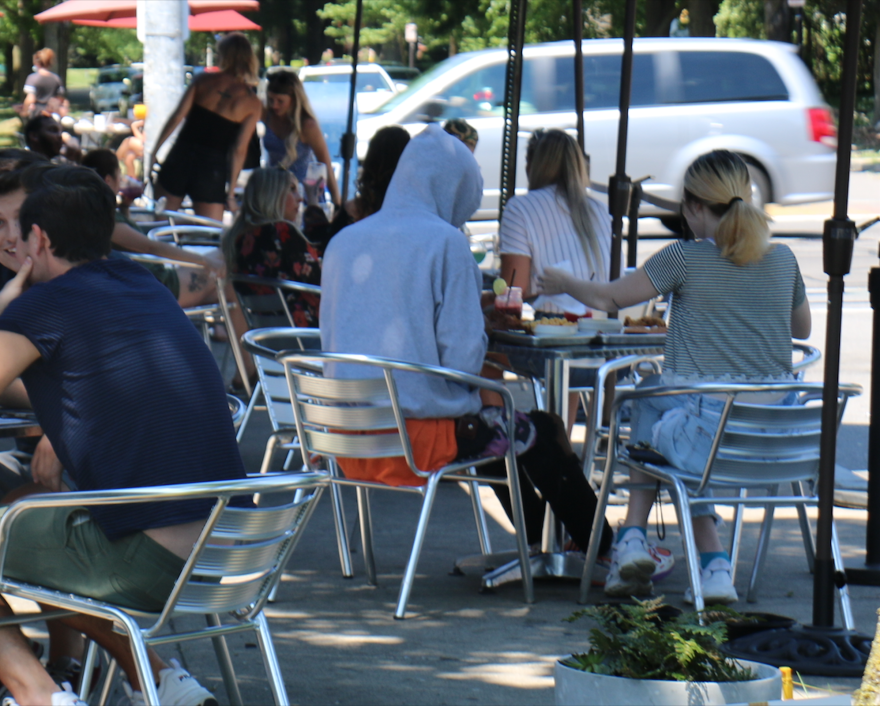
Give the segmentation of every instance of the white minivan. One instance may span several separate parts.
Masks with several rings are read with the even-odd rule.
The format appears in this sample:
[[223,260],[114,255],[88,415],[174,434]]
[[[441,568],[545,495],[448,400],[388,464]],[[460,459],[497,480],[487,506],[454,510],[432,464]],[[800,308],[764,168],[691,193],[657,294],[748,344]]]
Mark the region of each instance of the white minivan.
[[[832,199],[836,152],[836,128],[829,108],[793,45],[759,40],[699,38],[646,38],[634,40],[634,59],[626,170],[633,179],[650,176],[643,186],[647,193],[676,202],[681,199],[683,174],[696,157],[714,149],[727,149],[741,154],[752,167],[753,193],[757,203],[795,204]],[[435,66],[375,112],[357,121],[358,157],[364,158],[370,138],[384,125],[400,124],[416,135],[430,119],[464,118],[480,132],[475,156],[485,177],[483,203],[473,219],[497,219],[503,127],[503,107],[507,51],[502,48],[459,54]],[[523,154],[531,131],[541,128],[575,129],[573,44],[569,41],[524,47],[516,186],[519,193],[527,188]],[[622,44],[620,39],[584,40],[585,148],[591,159],[591,180],[604,184],[615,171]],[[676,223],[673,214],[643,202],[642,214],[658,215],[669,224]]]

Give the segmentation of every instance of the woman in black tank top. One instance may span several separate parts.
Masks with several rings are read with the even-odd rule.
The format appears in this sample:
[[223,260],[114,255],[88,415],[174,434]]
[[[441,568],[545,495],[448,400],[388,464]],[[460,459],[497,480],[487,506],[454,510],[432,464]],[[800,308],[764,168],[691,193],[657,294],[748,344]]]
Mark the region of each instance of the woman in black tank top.
[[221,72],[204,74],[193,83],[166,124],[154,149],[149,175],[156,161],[155,154],[181,121],[185,122],[154,183],[155,198],[165,197],[167,210],[178,210],[184,198],[189,195],[197,214],[222,221],[224,206],[236,211],[234,192],[239,173],[245,164],[249,145],[255,136],[255,126],[261,115],[261,105],[251,87],[255,79],[257,63],[249,41],[241,33],[231,33],[218,44]]

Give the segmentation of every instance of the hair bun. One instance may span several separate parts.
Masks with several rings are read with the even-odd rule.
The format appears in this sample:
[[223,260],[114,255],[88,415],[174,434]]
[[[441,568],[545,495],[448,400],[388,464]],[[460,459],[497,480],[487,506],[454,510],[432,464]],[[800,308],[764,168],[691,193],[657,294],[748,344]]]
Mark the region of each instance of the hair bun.
[[728,203],[728,207],[731,207],[734,203],[738,201],[742,202],[743,198],[736,196],[731,199]]

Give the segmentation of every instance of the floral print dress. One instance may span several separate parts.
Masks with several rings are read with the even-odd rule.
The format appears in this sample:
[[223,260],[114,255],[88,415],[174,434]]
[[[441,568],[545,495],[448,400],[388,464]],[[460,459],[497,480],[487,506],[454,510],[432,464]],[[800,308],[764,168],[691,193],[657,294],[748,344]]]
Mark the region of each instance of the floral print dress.
[[[263,224],[239,236],[236,243],[235,273],[250,274],[263,277],[321,285],[321,258],[324,248],[310,243],[296,227],[286,222]],[[314,294],[290,294],[288,304],[296,327],[318,328],[320,298]],[[241,294],[273,295],[275,290],[268,287],[248,285],[239,285]]]

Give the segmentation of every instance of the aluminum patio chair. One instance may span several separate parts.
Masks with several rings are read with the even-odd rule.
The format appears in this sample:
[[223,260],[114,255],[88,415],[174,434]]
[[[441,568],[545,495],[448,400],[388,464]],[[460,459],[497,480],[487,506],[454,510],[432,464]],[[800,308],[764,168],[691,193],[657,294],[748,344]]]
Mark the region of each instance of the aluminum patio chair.
[[[755,601],[757,580],[765,559],[775,506],[803,506],[816,504],[815,487],[819,466],[823,384],[793,381],[761,384],[696,383],[689,386],[647,387],[621,392],[614,401],[609,431],[609,444],[595,518],[603,518],[610,491],[615,483],[613,470],[618,463],[631,469],[642,471],[668,488],[675,506],[685,551],[689,580],[697,610],[703,609],[700,563],[691,522],[691,507],[713,503],[766,508],[749,585],[748,601]],[[620,414],[622,405],[642,398],[686,394],[713,394],[726,400],[703,473],[693,474],[668,465],[653,465],[632,460],[622,442]],[[594,526],[581,584],[581,603],[586,602],[593,566],[598,554],[597,521]],[[748,401],[750,393],[792,393],[798,396],[794,405],[758,404]],[[849,398],[861,393],[859,385],[841,384],[839,394],[838,426]],[[846,586],[839,589],[843,621],[847,630],[854,627]],[[808,562],[812,564],[812,539],[809,524],[802,521],[801,525]],[[835,529],[833,532],[833,555],[836,570],[844,571]],[[732,495],[703,497],[703,489],[728,492]],[[779,495],[779,486],[792,487],[791,495]]]
[[[243,704],[225,635],[252,630],[260,647],[274,702],[279,705],[289,704],[283,676],[263,609],[307,523],[328,480],[325,472],[262,475],[241,480],[102,491],[85,491],[27,496],[9,506],[0,523],[0,592],[37,602],[57,610],[40,614],[25,614],[0,620],[0,625],[28,623],[80,613],[111,620],[129,640],[147,705],[160,706],[146,647],[211,637],[231,703]],[[9,528],[20,514],[48,507],[133,503],[213,497],[216,503],[161,613],[147,613],[48,588],[21,583],[2,574]],[[207,627],[178,631],[172,620],[186,615],[205,615]],[[234,496],[250,496],[259,493],[261,507],[243,508],[227,506]],[[89,693],[95,651],[90,649],[84,673],[83,693]],[[111,663],[100,699],[104,704],[111,688],[115,664]]]
[[[449,382],[493,391],[501,395],[507,415],[509,438],[513,438],[515,409],[512,394],[505,386],[483,378],[440,367],[408,363],[370,356],[315,352],[289,352],[279,354],[278,359],[285,367],[298,435],[307,467],[314,468],[314,455],[326,459],[333,484],[355,486],[357,495],[361,535],[368,582],[376,585],[376,576],[369,495],[372,490],[395,490],[423,495],[422,507],[394,614],[397,619],[404,618],[437,488],[440,480],[452,480],[469,484],[481,550],[484,555],[491,553],[485,519],[479,499],[478,483],[506,485],[510,490],[525,601],[532,604],[534,595],[516,459],[512,444],[504,456],[454,462],[434,472],[423,471],[415,466],[412,448],[398,399],[394,373],[412,373],[439,377]],[[342,475],[336,462],[340,458],[374,458],[403,457],[415,475],[425,479],[425,486],[390,486],[382,483],[349,479]],[[328,379],[315,370],[315,364],[325,365],[329,362],[359,365],[365,368],[365,379]],[[507,478],[479,476],[479,467],[502,458],[506,461]]]
[[150,239],[167,241],[179,246],[187,246],[218,247],[224,228],[220,226],[194,225],[188,224],[179,224],[177,225],[164,225],[150,229],[147,234]]
[[[291,297],[306,295],[320,297],[320,286],[293,281],[262,277],[246,274],[228,274],[224,280],[218,282],[218,299],[224,321],[229,322],[228,334],[231,349],[249,401],[249,409],[260,402],[262,394],[259,384],[252,386],[245,367],[241,337],[246,332],[234,330],[229,313],[232,306],[240,306],[245,320],[250,330],[263,328],[286,327],[297,328],[288,302]],[[226,294],[225,283],[231,283],[236,294],[236,302],[230,302]],[[249,412],[240,430],[239,441],[243,435],[250,417]],[[259,287],[260,294],[254,294],[252,287]],[[298,350],[302,346],[295,346]]]

